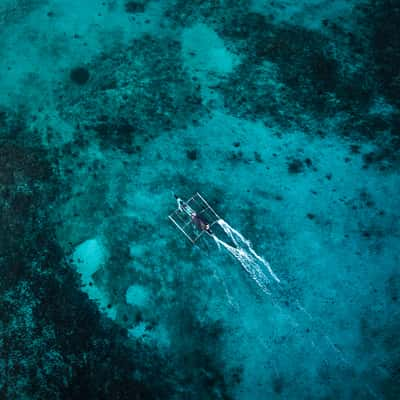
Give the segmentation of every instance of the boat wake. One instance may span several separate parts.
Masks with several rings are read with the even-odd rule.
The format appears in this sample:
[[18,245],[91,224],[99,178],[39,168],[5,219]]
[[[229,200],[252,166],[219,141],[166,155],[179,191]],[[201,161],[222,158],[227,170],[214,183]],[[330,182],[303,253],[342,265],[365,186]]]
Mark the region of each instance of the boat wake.
[[269,294],[268,286],[272,280],[265,274],[264,270],[268,271],[269,275],[274,280],[279,283],[280,279],[276,275],[267,261],[255,252],[250,241],[244,238],[242,234],[229,225],[226,221],[220,218],[217,222],[231,240],[234,246],[227,243],[219,238],[214,234],[212,236],[219,248],[221,249],[221,246],[229,252],[234,257],[238,260],[246,271],[251,277],[265,293]]

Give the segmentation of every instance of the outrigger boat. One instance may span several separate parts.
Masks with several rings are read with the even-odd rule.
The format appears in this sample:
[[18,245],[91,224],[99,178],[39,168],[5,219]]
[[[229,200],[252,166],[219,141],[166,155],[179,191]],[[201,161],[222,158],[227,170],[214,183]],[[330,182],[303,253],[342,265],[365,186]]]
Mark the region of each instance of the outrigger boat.
[[220,219],[218,215],[203,197],[198,192],[186,201],[184,201],[176,195],[175,196],[178,208],[168,216],[169,218],[182,233],[194,244],[205,233],[212,237],[213,233],[211,229],[213,225],[217,223]]
[[[279,279],[273,271],[268,262],[254,251],[251,242],[243,237],[240,232],[236,230],[220,217],[200,194],[198,192],[186,201],[175,195],[177,203],[177,208],[168,217],[185,236],[194,244],[205,234],[208,235],[214,239],[219,249],[225,249],[242,264],[244,268],[262,289],[265,293],[269,293],[269,287],[270,281],[263,271],[263,268],[266,268],[275,281],[279,283]],[[220,239],[211,229],[216,223],[220,228],[221,232],[226,234],[230,239],[230,244]]]

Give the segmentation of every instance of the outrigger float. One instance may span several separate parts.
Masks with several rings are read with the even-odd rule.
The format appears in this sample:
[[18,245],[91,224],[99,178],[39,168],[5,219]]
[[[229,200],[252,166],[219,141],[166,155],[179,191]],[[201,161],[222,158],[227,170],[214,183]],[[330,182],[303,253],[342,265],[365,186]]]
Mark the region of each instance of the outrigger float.
[[168,217],[183,234],[194,244],[200,239],[204,233],[213,236],[212,227],[221,219],[215,211],[201,195],[198,192],[186,201],[184,201],[176,195],[174,195],[176,199],[178,207]]

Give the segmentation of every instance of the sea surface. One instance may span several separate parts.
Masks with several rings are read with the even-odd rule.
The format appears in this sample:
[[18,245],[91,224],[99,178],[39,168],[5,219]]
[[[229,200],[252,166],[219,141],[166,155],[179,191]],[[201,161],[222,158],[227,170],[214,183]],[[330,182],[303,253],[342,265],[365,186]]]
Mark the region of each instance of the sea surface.
[[[0,400],[275,400],[400,399],[400,14],[398,0],[191,0],[0,0]],[[211,233],[197,230],[190,215],[177,209],[176,194],[211,226]]]

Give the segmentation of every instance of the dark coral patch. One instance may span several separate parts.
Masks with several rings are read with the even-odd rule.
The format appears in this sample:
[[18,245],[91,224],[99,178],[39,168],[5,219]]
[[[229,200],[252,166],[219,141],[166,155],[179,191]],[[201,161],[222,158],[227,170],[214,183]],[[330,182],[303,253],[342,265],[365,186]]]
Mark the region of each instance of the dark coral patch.
[[382,88],[388,98],[397,105],[400,105],[399,97],[400,87],[399,73],[400,57],[400,9],[398,1],[392,0],[378,0],[372,1],[366,9],[366,18],[365,22],[371,30],[371,39],[370,48],[372,53],[376,75],[382,86]]
[[145,4],[141,3],[143,2],[131,1],[129,1],[125,3],[125,8],[126,12],[131,13],[143,13],[145,10]]
[[280,376],[274,378],[272,384],[273,382],[273,390],[276,394],[280,394],[283,392],[284,388],[284,381],[282,377]]
[[70,73],[70,78],[75,84],[79,85],[83,85],[87,83],[90,77],[89,70],[84,67],[77,67],[73,69],[72,69]]
[[113,144],[123,149],[128,152],[135,152],[136,147],[132,147],[133,134],[135,131],[134,127],[124,120],[119,120],[114,123],[110,122],[102,122],[93,126],[93,129],[97,134],[99,138],[102,145]]
[[[205,111],[199,87],[193,83],[182,64],[181,55],[181,42],[169,38],[157,39],[149,35],[145,35],[139,39],[132,40],[129,46],[122,51],[104,55],[88,67],[90,74],[89,83],[84,96],[78,91],[73,91],[68,99],[60,100],[60,106],[65,116],[86,130],[97,132],[103,146],[116,146],[125,150],[130,149],[130,143],[141,145],[166,131],[174,129],[185,129],[192,120],[200,120]],[[78,106],[81,110],[78,116],[76,112]],[[70,110],[72,103],[74,110]]]
[[310,158],[306,158],[305,161],[305,163],[309,169],[312,165],[312,160]]
[[193,161],[197,160],[198,154],[196,149],[194,149],[186,151],[186,155],[189,160]]
[[288,165],[288,172],[291,174],[298,174],[304,171],[304,165],[302,161],[298,159],[293,159],[295,160],[290,161]]

